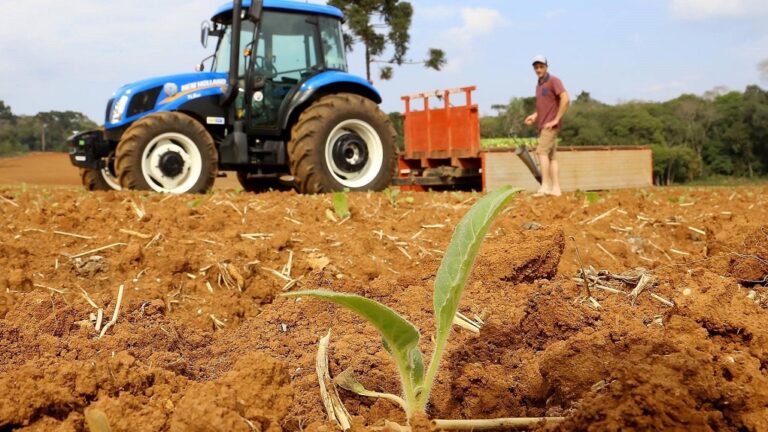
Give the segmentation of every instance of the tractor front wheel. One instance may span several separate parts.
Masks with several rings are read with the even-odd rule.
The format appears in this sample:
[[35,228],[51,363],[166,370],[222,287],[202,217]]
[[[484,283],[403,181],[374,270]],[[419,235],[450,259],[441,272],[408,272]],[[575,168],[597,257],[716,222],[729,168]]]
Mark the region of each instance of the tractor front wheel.
[[179,112],[161,112],[149,115],[135,122],[127,129],[118,145],[116,166],[121,186],[126,189],[150,190],[167,193],[204,193],[212,188],[217,172],[218,157],[213,139],[206,129],[193,118]]
[[80,168],[80,175],[82,183],[88,191],[109,191],[114,190],[118,191],[122,189],[117,176],[115,168],[115,159],[113,154],[108,159],[107,166],[99,170],[88,169]]
[[396,133],[388,117],[371,100],[355,94],[340,93],[320,98],[302,113],[293,128],[288,148],[291,172],[295,179],[296,187],[300,193],[321,193],[348,189],[353,191],[370,190],[382,190],[389,186],[397,167]]

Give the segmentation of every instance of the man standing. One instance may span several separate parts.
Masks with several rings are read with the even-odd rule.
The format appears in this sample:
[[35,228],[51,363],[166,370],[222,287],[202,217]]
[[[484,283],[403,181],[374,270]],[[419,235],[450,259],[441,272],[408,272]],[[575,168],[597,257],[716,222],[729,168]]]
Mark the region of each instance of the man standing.
[[536,152],[539,158],[542,175],[542,184],[536,196],[550,195],[561,196],[561,190],[559,180],[559,168],[556,153],[557,145],[556,141],[562,126],[562,119],[568,108],[569,104],[568,94],[560,79],[548,73],[548,62],[544,56],[539,55],[533,58],[533,67],[538,79],[536,94],[536,112],[525,119],[525,125],[531,125],[537,123],[539,131],[539,142]]

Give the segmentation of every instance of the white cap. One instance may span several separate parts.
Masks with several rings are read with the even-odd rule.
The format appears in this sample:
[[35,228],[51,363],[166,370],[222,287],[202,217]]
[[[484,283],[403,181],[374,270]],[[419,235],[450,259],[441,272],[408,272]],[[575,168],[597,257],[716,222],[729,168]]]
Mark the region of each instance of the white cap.
[[542,63],[546,65],[548,64],[546,57],[542,55],[537,55],[533,58],[532,63],[533,64],[538,63]]

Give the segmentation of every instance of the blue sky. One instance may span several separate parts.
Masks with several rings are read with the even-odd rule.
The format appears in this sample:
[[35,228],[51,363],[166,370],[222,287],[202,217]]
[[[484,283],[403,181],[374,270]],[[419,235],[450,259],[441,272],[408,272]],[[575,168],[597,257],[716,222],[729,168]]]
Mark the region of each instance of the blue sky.
[[[584,89],[603,102],[614,103],[631,100],[667,100],[683,93],[701,93],[720,86],[741,91],[748,83],[768,87],[768,63],[759,64],[768,60],[768,0],[638,0],[556,1],[540,2],[509,0],[411,0],[415,10],[408,58],[417,59],[424,57],[429,46],[445,49],[449,64],[439,73],[415,65],[396,68],[393,81],[375,83],[384,96],[383,108],[387,111],[403,110],[400,95],[470,85],[479,87],[475,97],[483,114],[491,113],[490,105],[533,94],[535,82],[529,59],[541,52],[549,58],[551,72],[560,77],[573,96]],[[50,110],[79,110],[101,123],[107,99],[119,85],[146,77],[189,71],[210,52],[199,45],[199,24],[223,2],[219,0],[168,0],[120,2],[101,0],[30,0],[22,1],[0,0],[3,22],[0,30],[0,97],[20,115]],[[364,74],[361,50],[349,54],[352,73]]]

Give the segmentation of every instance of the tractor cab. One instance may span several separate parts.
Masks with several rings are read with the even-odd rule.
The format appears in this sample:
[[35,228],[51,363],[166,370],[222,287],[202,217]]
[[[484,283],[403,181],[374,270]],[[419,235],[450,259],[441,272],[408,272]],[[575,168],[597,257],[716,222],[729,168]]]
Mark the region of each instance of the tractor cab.
[[[306,4],[298,12],[294,2],[269,2],[270,9],[264,9],[260,17],[258,27],[253,20],[242,20],[240,32],[241,55],[238,73],[238,95],[234,106],[236,118],[245,119],[247,131],[274,132],[278,130],[279,111],[287,96],[302,83],[325,71],[348,72],[341,28],[342,17],[337,8],[313,5],[308,12]],[[204,23],[200,37],[206,47],[210,35],[219,36],[211,67],[211,72],[228,73],[231,65],[233,27],[231,6],[222,6],[209,23]],[[244,7],[250,4],[245,2]]]
[[81,168],[82,182],[90,189],[140,189],[171,193],[197,193],[209,191],[220,171],[234,171],[246,192],[293,187],[304,194],[342,190],[381,190],[388,186],[396,170],[397,156],[394,130],[389,118],[378,108],[382,96],[365,79],[348,73],[342,31],[343,14],[335,7],[284,0],[235,0],[220,7],[201,27],[201,41],[205,48],[215,39],[215,49],[209,68],[198,67],[197,72],[145,79],[120,87],[109,101],[103,129],[77,134],[69,139],[71,162]]

